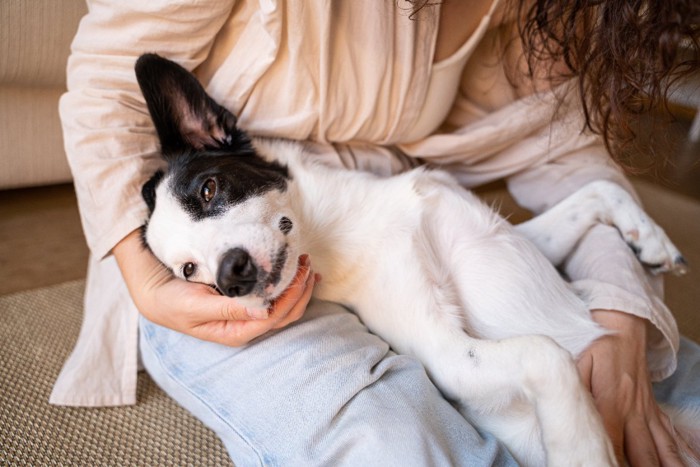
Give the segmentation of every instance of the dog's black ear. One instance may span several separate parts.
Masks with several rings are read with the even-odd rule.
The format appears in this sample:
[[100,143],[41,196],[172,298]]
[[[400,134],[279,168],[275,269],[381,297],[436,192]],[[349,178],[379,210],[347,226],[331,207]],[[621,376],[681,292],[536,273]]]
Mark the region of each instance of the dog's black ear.
[[143,185],[142,190],[142,196],[146,203],[149,209],[149,214],[152,214],[155,208],[156,198],[156,189],[164,175],[164,172],[159,170]]
[[136,76],[158,134],[163,154],[166,160],[188,148],[198,149],[226,147],[246,146],[249,141],[247,135],[236,127],[236,116],[215,102],[205,91],[194,75],[179,65],[155,54],[145,54],[138,59],[135,66]]

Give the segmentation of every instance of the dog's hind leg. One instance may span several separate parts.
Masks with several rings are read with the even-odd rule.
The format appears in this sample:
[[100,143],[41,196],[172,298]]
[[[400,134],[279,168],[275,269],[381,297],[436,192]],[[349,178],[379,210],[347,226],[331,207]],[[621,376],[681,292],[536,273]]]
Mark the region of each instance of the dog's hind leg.
[[687,271],[687,264],[680,253],[661,228],[649,217],[628,192],[615,183],[607,181],[595,181],[586,185],[546,211],[531,220],[515,226],[516,230],[533,242],[552,263],[557,265],[569,254],[586,231],[599,222],[615,226],[636,254],[641,262],[651,267],[653,272],[663,272],[670,271],[680,275]]
[[[432,380],[448,399],[452,400],[464,415],[478,426],[489,431],[505,444],[520,464],[528,466],[550,465],[595,466],[615,465],[615,457],[601,419],[586,388],[581,383],[571,354],[545,336],[526,336],[495,340],[478,339],[468,335],[454,318],[457,312],[433,299],[438,294],[422,293],[427,285],[406,281],[406,288],[420,292],[415,294],[393,294],[386,303],[371,302],[371,306],[357,308],[371,311],[360,316],[370,330],[383,337],[398,353],[412,355],[421,361]],[[387,312],[377,313],[378,308]]]
[[[574,466],[593,465],[602,466],[615,464],[614,452],[590,395],[581,383],[572,356],[552,340],[542,336],[528,336],[492,341],[472,338],[459,329],[431,320],[429,324],[414,321],[416,339],[406,351],[415,355],[423,362],[430,376],[447,397],[455,401],[464,414],[476,424],[490,431],[503,441],[519,462],[525,465],[543,465],[545,460],[549,466],[569,465]],[[514,417],[513,408],[518,405],[522,408],[515,423],[509,423]]]
[[[601,420],[589,394],[580,381],[572,355],[584,348],[602,332],[592,321],[584,304],[571,292],[552,266],[536,248],[473,196],[435,175],[431,174],[416,181],[416,188],[425,203],[422,226],[416,235],[416,250],[428,284],[406,283],[404,288],[417,291],[409,298],[394,296],[391,301],[402,313],[376,330],[400,352],[416,355],[424,364],[434,381],[447,396],[456,400],[475,421],[489,427],[499,439],[503,440],[522,463],[533,465],[542,464],[545,450],[548,465],[614,465],[614,455]],[[511,408],[522,403],[532,409],[521,411],[521,415],[537,418],[531,423],[508,424],[506,417],[512,417]],[[540,426],[542,443],[532,442],[532,433],[519,433],[529,426]],[[432,301],[420,302],[422,296],[432,297]],[[403,281],[412,278],[404,274]]]

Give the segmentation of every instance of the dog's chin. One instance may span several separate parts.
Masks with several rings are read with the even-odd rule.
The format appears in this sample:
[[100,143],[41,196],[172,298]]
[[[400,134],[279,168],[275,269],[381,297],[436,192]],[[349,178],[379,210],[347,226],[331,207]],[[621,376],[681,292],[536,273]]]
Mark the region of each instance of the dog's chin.
[[263,294],[258,294],[252,293],[245,296],[241,296],[236,298],[239,303],[255,314],[259,314],[273,307],[275,303],[286,291],[294,282],[295,271],[293,269],[291,274],[283,274],[282,278],[276,286],[267,288]]

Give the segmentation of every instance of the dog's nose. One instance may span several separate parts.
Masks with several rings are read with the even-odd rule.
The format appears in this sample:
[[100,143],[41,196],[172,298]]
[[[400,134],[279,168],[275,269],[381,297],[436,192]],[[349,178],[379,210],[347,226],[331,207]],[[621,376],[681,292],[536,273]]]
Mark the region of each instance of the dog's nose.
[[217,279],[217,285],[222,292],[227,296],[232,297],[244,296],[251,292],[257,280],[257,269],[252,259],[247,251],[240,248],[235,248],[230,250],[224,255],[219,268]]

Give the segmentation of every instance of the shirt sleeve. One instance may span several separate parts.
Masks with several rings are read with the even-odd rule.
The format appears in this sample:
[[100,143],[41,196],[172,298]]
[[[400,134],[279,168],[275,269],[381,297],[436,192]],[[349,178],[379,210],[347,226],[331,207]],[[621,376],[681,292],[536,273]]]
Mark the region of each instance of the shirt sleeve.
[[67,91],[60,100],[59,110],[63,128],[65,148],[74,179],[84,229],[88,245],[97,258],[105,257],[119,240],[144,223],[146,208],[140,194],[141,186],[163,163],[158,155],[158,141],[134,74],[134,64],[141,53],[152,52],[167,56],[191,71],[206,58],[216,34],[229,15],[233,6],[233,0],[174,1],[170,0],[89,0],[88,13],[82,20],[72,46],[67,68]]

